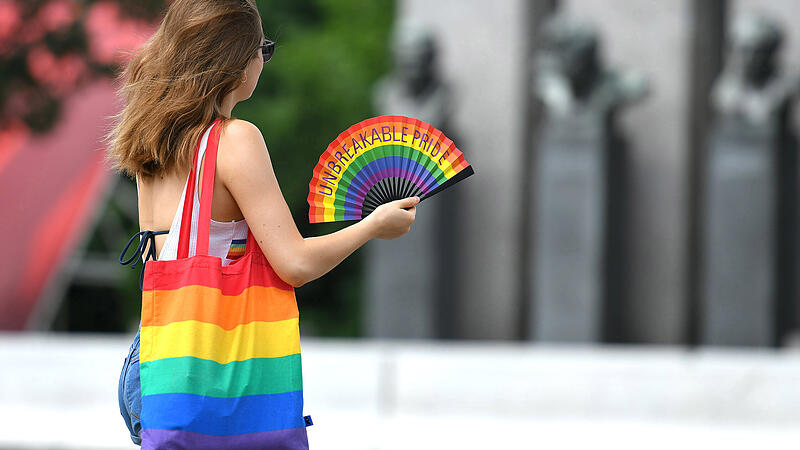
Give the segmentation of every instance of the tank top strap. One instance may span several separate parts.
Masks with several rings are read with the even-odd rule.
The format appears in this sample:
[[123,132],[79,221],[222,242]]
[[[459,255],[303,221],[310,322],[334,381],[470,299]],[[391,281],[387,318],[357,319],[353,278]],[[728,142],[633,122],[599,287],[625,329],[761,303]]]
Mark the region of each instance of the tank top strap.
[[199,205],[199,197],[200,193],[199,190],[201,179],[200,170],[203,160],[205,154],[207,149],[207,145],[211,129],[210,125],[202,137],[197,161],[195,169],[197,175],[195,178],[194,200],[195,204]]

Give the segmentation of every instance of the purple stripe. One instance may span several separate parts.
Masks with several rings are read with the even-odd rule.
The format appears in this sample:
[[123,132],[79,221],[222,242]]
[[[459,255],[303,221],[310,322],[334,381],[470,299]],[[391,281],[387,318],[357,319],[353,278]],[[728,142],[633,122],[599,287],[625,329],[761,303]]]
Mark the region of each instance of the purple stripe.
[[211,435],[179,430],[142,429],[142,449],[203,449],[247,450],[261,448],[288,450],[305,450],[309,448],[307,437],[306,427],[225,436]]
[[393,167],[391,168],[382,170],[366,179],[361,186],[356,186],[358,194],[355,197],[355,202],[362,203],[366,194],[372,186],[382,179],[393,176],[406,178],[419,187],[423,192],[430,189],[431,180],[426,181],[421,179],[419,175],[400,168]]

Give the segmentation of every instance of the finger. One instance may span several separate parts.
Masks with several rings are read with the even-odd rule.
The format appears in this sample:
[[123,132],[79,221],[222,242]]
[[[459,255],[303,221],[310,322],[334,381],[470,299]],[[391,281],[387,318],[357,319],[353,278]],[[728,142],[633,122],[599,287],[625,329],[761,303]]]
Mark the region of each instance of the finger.
[[403,199],[397,200],[396,199],[397,205],[398,207],[403,208],[407,208],[416,205],[419,201],[419,197],[413,196],[415,197],[408,197]]
[[415,206],[405,210],[412,214],[412,219],[415,218],[416,212],[416,208]]

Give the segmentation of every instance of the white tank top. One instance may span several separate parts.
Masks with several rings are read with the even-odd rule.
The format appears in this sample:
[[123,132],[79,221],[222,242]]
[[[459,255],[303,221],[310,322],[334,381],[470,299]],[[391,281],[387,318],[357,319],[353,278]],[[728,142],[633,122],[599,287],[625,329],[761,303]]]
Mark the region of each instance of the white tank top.
[[[211,219],[209,233],[209,255],[220,257],[224,267],[244,255],[248,231],[248,226],[245,219],[228,222],[221,222]],[[157,260],[177,260],[177,252],[180,230],[180,224],[188,183],[188,175],[181,198],[165,242],[158,256]],[[196,177],[195,187],[194,204],[192,211],[192,232],[190,238],[189,257],[194,256],[196,252],[197,228],[200,205],[199,198],[199,177]],[[209,127],[202,137],[197,165],[195,169],[199,173],[200,164],[204,156],[211,127]],[[138,196],[139,187],[137,174],[136,179]],[[142,254],[143,262],[147,256]]]

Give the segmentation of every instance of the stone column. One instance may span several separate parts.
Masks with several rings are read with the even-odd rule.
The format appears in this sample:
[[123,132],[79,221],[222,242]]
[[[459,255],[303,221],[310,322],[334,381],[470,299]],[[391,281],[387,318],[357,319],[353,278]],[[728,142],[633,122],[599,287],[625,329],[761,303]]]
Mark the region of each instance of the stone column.
[[544,27],[544,48],[538,61],[537,91],[545,107],[545,117],[540,135],[536,182],[532,196],[536,202],[533,224],[533,273],[531,277],[532,307],[528,325],[535,340],[554,341],[595,342],[604,340],[606,316],[613,308],[610,298],[620,295],[618,276],[624,274],[624,252],[619,245],[625,241],[614,233],[619,233],[625,209],[619,207],[624,191],[618,183],[626,177],[621,169],[624,158],[624,145],[614,130],[614,115],[621,106],[642,97],[646,91],[645,80],[638,76],[605,68],[598,57],[599,38],[591,25],[563,15],[552,17]]
[[783,36],[780,29],[767,17],[750,15],[735,20],[731,32],[730,52],[724,70],[714,86],[712,100],[717,116],[709,137],[708,167],[705,182],[706,205],[703,235],[703,265],[700,340],[702,344],[767,346],[776,344],[783,331],[782,316],[792,316],[786,309],[793,301],[795,181],[795,143],[788,126],[790,100],[799,86],[796,79],[778,75],[775,58]]
[[[453,337],[454,321],[459,284],[459,225],[456,218],[460,196],[458,186],[436,194],[418,206],[418,213],[409,233],[395,240],[372,240],[366,244],[365,287],[367,335],[372,337],[417,338]],[[429,29],[416,22],[406,20],[398,23],[394,32],[393,47],[396,70],[378,82],[374,95],[375,110],[378,114],[403,115],[424,121],[439,129],[459,146],[463,146],[451,126],[452,93],[449,86],[440,77],[437,70],[438,49],[434,37]]]

